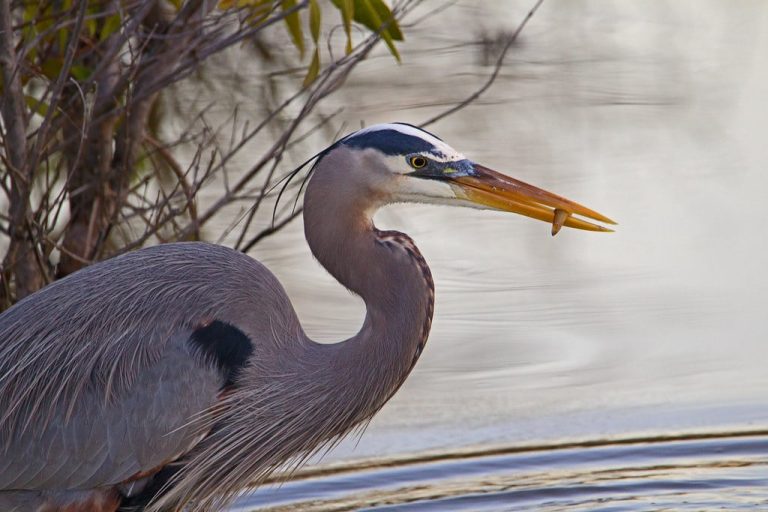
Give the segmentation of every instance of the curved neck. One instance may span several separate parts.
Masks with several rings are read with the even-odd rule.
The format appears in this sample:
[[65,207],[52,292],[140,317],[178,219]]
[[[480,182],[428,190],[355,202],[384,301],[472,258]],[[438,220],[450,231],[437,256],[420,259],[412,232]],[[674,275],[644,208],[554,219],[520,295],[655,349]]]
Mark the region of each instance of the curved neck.
[[318,166],[307,188],[304,215],[305,235],[315,257],[340,283],[363,299],[366,306],[366,316],[360,331],[350,339],[333,345],[325,345],[320,350],[326,352],[328,368],[336,382],[343,376],[365,396],[358,396],[372,408],[370,416],[387,401],[406,378],[420,354],[430,329],[433,309],[433,286],[429,268],[411,239],[402,233],[378,231],[374,226],[370,216],[386,201],[355,180],[354,171],[346,168],[342,177],[330,154]]
[[[366,301],[366,317],[360,330],[355,336],[335,344],[314,343],[301,333],[297,343],[285,343],[285,339],[296,340],[294,316],[287,324],[289,331],[273,330],[272,343],[256,344],[261,351],[246,369],[241,385],[225,400],[231,405],[215,416],[219,429],[188,464],[195,472],[182,473],[182,479],[163,500],[177,499],[182,502],[197,498],[206,499],[220,493],[238,490],[266,475],[292,457],[303,460],[328,441],[339,438],[372,417],[402,384],[420,354],[430,328],[433,308],[433,287],[429,269],[412,241],[403,233],[377,231],[370,215],[388,199],[367,188],[370,183],[349,165],[352,155],[343,155],[344,149],[335,149],[319,163],[307,187],[304,205],[305,234],[313,254],[338,281]],[[197,471],[199,467],[211,467],[211,473]]]

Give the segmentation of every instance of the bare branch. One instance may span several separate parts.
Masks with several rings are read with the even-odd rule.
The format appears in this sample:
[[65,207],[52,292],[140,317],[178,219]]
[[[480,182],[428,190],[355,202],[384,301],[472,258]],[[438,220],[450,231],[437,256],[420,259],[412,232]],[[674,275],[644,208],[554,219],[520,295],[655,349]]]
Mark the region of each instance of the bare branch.
[[459,103],[425,121],[420,124],[421,127],[426,127],[464,108],[475,101],[486,91],[490,88],[495,81],[503,65],[506,56],[509,50],[520,34],[525,26],[535,13],[543,2],[543,0],[538,0],[535,4],[529,11],[515,31],[509,38],[505,44],[497,60],[493,71],[487,80],[482,86]]
[[[237,238],[237,246],[250,246],[278,231],[301,213],[285,207],[270,228],[250,237],[257,211],[275,195],[269,191],[288,151],[299,146],[337,114],[317,113],[321,101],[339,88],[380,39],[380,34],[358,29],[367,36],[350,54],[329,62],[308,87],[294,89],[305,68],[286,55],[269,62],[263,99],[264,114],[245,120],[238,114],[211,122],[204,106],[183,117],[187,126],[171,137],[163,127],[166,101],[158,102],[160,94],[201,67],[213,55],[258,35],[308,5],[309,0],[298,0],[286,11],[275,1],[266,17],[253,24],[246,10],[221,9],[211,0],[188,0],[178,8],[153,0],[93,2],[1,2],[0,65],[3,71],[0,132],[0,194],[7,195],[7,215],[0,213],[0,235],[11,241],[1,270],[0,309],[41,286],[54,275],[58,278],[100,259],[158,241],[204,238],[207,224],[227,207],[247,201],[251,208]],[[250,167],[235,173],[233,159],[261,137],[271,142]],[[414,0],[394,0],[397,20],[414,4]],[[298,81],[286,92],[282,86],[286,79]],[[290,186],[290,192],[301,194],[301,186]],[[206,191],[206,203],[198,195]]]
[[[186,174],[166,146],[147,134],[145,137],[146,141],[152,146],[175,176],[184,193],[186,200],[186,205],[189,213],[192,229],[192,235],[195,240],[200,239],[199,222],[197,218],[197,207],[194,187],[190,184]],[[152,153],[148,154],[151,158]]]
[[45,147],[47,143],[47,136],[52,127],[52,119],[61,99],[64,87],[68,80],[78,45],[78,41],[83,25],[86,12],[87,2],[79,2],[79,6],[75,21],[74,28],[71,30],[69,40],[66,46],[65,54],[62,68],[52,88],[50,88],[51,95],[46,114],[42,124],[38,131],[35,144],[32,150],[32,159],[30,169],[36,169],[42,154],[41,148]]
[[252,238],[241,248],[241,252],[247,252],[255,246],[259,242],[265,238],[274,234],[290,223],[292,221],[300,216],[303,212],[303,207],[295,210],[289,215],[278,222],[269,226]]
[[22,297],[40,288],[44,281],[38,273],[37,256],[33,238],[29,237],[29,194],[32,178],[32,174],[27,162],[26,130],[28,121],[25,108],[25,102],[15,50],[15,43],[13,35],[10,2],[2,1],[0,5],[0,66],[2,74],[3,96],[0,100],[0,111],[5,129],[4,140],[5,157],[4,161],[8,168],[11,185],[9,197],[9,228],[10,236],[9,247],[2,264],[4,286],[0,291],[1,306],[6,306],[12,301],[10,285],[11,275],[15,275],[16,297]]

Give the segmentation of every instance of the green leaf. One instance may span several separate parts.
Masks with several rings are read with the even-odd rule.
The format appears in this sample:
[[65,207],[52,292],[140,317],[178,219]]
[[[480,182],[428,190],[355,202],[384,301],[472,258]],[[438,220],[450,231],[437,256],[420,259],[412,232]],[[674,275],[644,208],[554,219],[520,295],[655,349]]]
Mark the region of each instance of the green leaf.
[[[22,40],[27,41],[34,40],[37,30],[36,21],[38,17],[39,5],[34,2],[27,2],[22,13],[22,17],[24,24],[22,30]],[[26,58],[30,61],[34,61],[37,56],[37,45],[31,45],[27,51]]]
[[309,0],[309,23],[312,39],[316,44],[319,40],[320,36],[321,24],[321,13],[320,8],[316,0]]
[[89,78],[91,74],[91,70],[88,66],[80,65],[75,64],[71,66],[70,73],[75,79],[79,81],[84,81]]
[[[403,35],[390,9],[383,0],[332,0],[333,4],[342,11],[348,40],[347,45],[347,53],[351,53],[351,29],[349,25],[353,19],[374,32],[379,32],[395,58],[400,62],[400,55],[394,44],[395,40],[403,40]],[[350,14],[351,19],[346,18]],[[387,28],[382,28],[385,24]]]
[[43,116],[47,115],[48,109],[48,105],[42,102],[33,96],[29,95],[25,95],[25,100],[27,105],[32,113],[37,114]]
[[371,5],[377,13],[381,21],[385,23],[388,23],[386,31],[390,34],[393,40],[402,41],[404,38],[399,26],[390,9],[382,0],[368,0]]
[[[298,9],[285,17],[285,21],[289,32],[293,40],[294,44],[299,51],[301,58],[303,58],[305,51],[303,36],[303,32],[301,26]],[[281,7],[284,12],[296,7],[296,0],[281,0]]]
[[352,46],[351,26],[355,13],[354,4],[354,0],[332,0],[332,2],[341,12],[344,29],[347,37],[346,52],[348,54],[352,53],[353,44]]
[[[219,0],[218,7],[220,10],[237,9],[248,8],[252,10],[260,8],[265,4],[271,4],[271,0]],[[170,0],[179,6],[176,8],[180,10],[183,0]]]
[[86,33],[89,37],[94,37],[98,29],[98,21],[94,18],[88,18],[84,19],[84,25]]
[[227,1],[223,0],[219,2],[220,9],[243,9],[247,12],[246,23],[253,27],[257,26],[268,18],[275,4],[280,3],[275,0],[241,0]]
[[313,54],[312,60],[308,69],[308,71],[303,83],[303,86],[306,87],[310,85],[317,77],[319,73],[320,67],[320,62],[319,51],[317,47],[316,47]]
[[101,32],[101,40],[105,39],[112,34],[119,30],[122,22],[121,18],[119,14],[115,14],[105,19]]
[[63,55],[67,47],[67,43],[69,39],[70,30],[64,29],[60,29],[58,32],[58,42],[60,50]]
[[382,38],[398,62],[402,61],[395,46],[390,27],[382,28],[385,21],[389,21],[390,24],[396,23],[394,19],[389,20],[382,20],[372,3],[382,0],[355,0],[355,20],[361,23],[374,32],[379,32]]
[[59,74],[63,66],[62,59],[58,58],[52,58],[46,60],[41,64],[40,68],[44,76],[45,76],[49,79],[54,80]]

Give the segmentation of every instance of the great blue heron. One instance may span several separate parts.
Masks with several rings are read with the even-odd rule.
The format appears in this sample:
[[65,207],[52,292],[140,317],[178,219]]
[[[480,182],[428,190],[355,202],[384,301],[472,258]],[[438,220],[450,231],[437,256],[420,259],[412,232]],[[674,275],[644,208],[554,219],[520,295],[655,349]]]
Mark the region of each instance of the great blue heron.
[[366,310],[365,321],[356,336],[335,344],[318,344],[307,337],[282,286],[264,266],[239,251],[203,243],[175,243],[146,248],[83,269],[20,301],[0,316],[0,510],[180,510],[216,510],[226,505],[239,490],[259,482],[277,469],[298,464],[367,421],[391,398],[415,365],[427,340],[433,312],[433,284],[430,270],[413,241],[402,232],[377,230],[370,218],[379,207],[394,202],[423,202],[506,210],[553,223],[553,235],[562,225],[601,232],[608,229],[578,218],[574,214],[611,224],[611,220],[578,204],[473,163],[432,134],[407,124],[379,124],[348,135],[316,156],[304,200],[305,235],[314,256],[341,284],[364,299]]

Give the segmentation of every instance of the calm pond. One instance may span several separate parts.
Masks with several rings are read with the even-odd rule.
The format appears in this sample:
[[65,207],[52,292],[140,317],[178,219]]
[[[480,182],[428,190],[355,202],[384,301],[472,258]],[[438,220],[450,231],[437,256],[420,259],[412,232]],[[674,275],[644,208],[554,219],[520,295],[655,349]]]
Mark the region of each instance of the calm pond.
[[[768,510],[768,300],[767,237],[763,228],[768,190],[768,3],[759,1],[545,1],[511,52],[497,82],[476,104],[429,128],[472,159],[585,204],[619,221],[616,234],[596,234],[565,229],[553,240],[546,225],[510,214],[422,206],[393,206],[377,215],[377,226],[406,232],[414,238],[433,270],[437,294],[434,326],[425,352],[408,381],[359,438],[349,439],[319,462],[321,469],[243,497],[232,510],[340,511],[345,510],[727,510]],[[345,108],[340,118],[350,127],[388,121],[421,122],[478,87],[491,71],[496,38],[512,32],[533,2],[477,2],[462,0],[408,28],[401,66],[383,50],[356,70],[349,87],[330,102]],[[333,281],[310,256],[299,221],[251,252],[283,281],[311,337],[330,342],[354,335],[363,318],[363,304]],[[415,20],[446,2],[426,2],[410,17]]]

